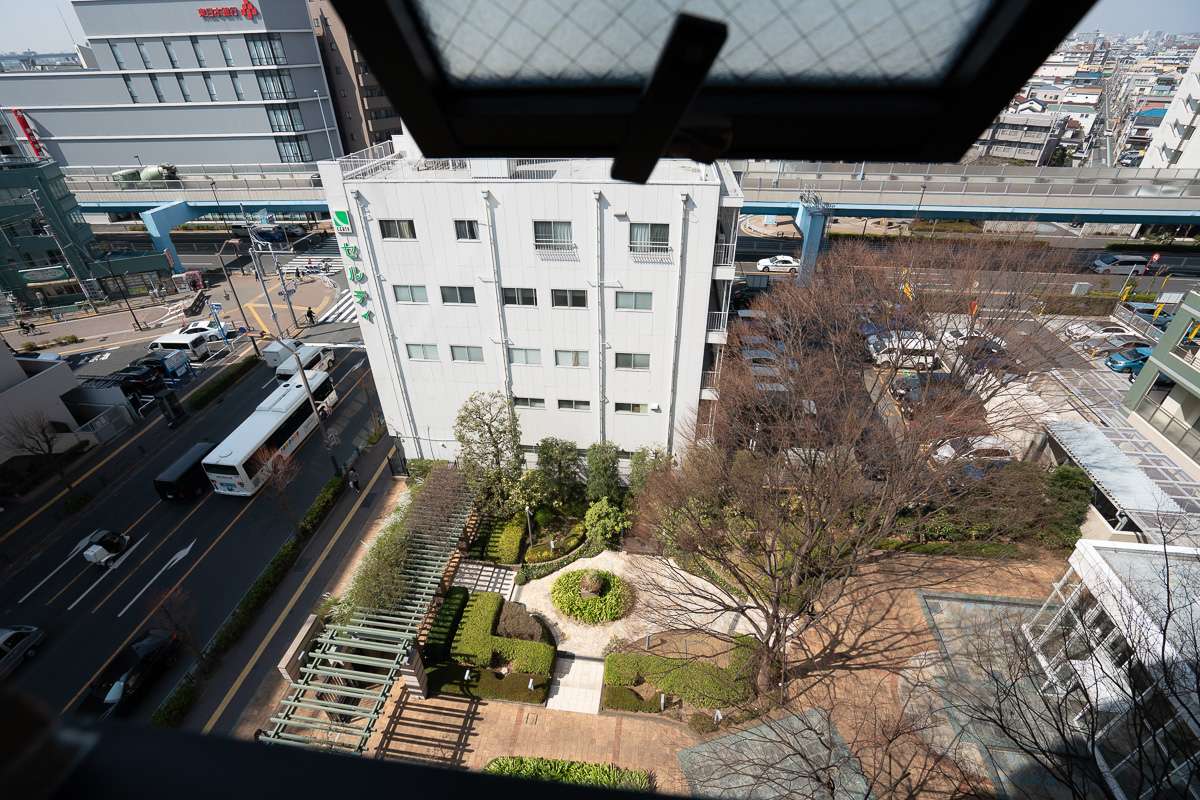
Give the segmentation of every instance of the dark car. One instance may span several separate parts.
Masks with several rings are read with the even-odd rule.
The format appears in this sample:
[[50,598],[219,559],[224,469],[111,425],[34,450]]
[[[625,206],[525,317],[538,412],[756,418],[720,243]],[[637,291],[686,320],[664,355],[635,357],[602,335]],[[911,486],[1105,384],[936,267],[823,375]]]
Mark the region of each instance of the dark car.
[[962,377],[953,373],[937,372],[914,372],[902,376],[893,381],[892,388],[893,397],[900,401],[913,391],[923,387],[953,387],[963,389],[967,388]]
[[161,378],[165,378],[169,377],[169,373],[165,364],[164,356],[152,355],[140,358],[131,363],[130,368],[135,367],[146,367],[155,371]]
[[[1151,389],[1168,389],[1174,387],[1176,383],[1174,379],[1165,373],[1159,372],[1156,376]],[[1128,377],[1131,384],[1135,382],[1144,367],[1146,362],[1142,362],[1133,366],[1128,372]]]
[[152,394],[164,387],[164,381],[162,375],[152,366],[141,364],[142,365],[130,366],[113,374],[120,379],[120,387],[125,394]]
[[137,694],[166,668],[174,664],[177,659],[177,635],[169,631],[160,629],[149,629],[116,656],[105,668],[99,677],[89,688],[78,709],[79,715],[96,719],[104,719],[129,707]]

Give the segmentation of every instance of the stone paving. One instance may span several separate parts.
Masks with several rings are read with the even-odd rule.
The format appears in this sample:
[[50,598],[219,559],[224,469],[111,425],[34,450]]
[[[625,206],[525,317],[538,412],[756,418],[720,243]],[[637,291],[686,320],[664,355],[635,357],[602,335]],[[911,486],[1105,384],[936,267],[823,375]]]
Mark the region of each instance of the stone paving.
[[508,568],[486,562],[464,560],[459,563],[454,575],[452,585],[466,588],[473,592],[496,592],[510,600],[512,592],[514,571]]
[[590,714],[598,714],[603,690],[604,666],[603,660],[559,652],[556,662],[552,685],[547,702],[546,708]]

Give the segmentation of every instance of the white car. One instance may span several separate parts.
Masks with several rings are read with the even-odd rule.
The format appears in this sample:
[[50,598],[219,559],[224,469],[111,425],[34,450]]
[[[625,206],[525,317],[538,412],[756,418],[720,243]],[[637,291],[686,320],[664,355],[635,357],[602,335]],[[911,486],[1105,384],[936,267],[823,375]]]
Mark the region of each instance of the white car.
[[28,625],[12,625],[0,629],[0,680],[5,677],[24,661],[35,656],[38,646],[45,636],[45,632],[36,627]]
[[794,274],[798,273],[800,262],[793,257],[781,255],[762,259],[757,262],[757,269],[762,272],[779,271],[784,271]]
[[130,535],[103,529],[97,529],[87,540],[88,545],[83,551],[82,555],[87,562],[108,568],[113,566],[120,555],[128,549],[130,544]]
[[951,329],[944,332],[941,337],[941,343],[951,349],[957,349],[965,343],[975,340],[991,342],[1003,349],[1007,349],[1007,343],[1001,338],[976,330],[964,331],[960,329]]
[[941,464],[956,459],[989,460],[1009,461],[1015,458],[1012,446],[1005,440],[996,436],[976,436],[956,439],[944,444],[935,451],[933,459]]
[[1065,329],[1066,335],[1072,339],[1079,340],[1119,335],[1132,336],[1136,334],[1126,326],[1117,323],[1094,321],[1080,321],[1068,325]]
[[214,320],[200,320],[189,324],[175,331],[176,334],[182,334],[186,335],[195,334],[204,334],[206,342],[219,342],[224,340],[221,326]]

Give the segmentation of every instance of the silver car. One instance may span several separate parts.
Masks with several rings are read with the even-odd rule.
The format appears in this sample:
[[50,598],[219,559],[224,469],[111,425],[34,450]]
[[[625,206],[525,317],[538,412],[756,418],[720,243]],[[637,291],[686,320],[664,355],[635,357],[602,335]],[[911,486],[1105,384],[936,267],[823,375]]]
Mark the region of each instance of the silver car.
[[38,646],[45,636],[45,632],[35,626],[21,625],[13,625],[0,629],[0,679],[4,678],[25,660],[34,657]]

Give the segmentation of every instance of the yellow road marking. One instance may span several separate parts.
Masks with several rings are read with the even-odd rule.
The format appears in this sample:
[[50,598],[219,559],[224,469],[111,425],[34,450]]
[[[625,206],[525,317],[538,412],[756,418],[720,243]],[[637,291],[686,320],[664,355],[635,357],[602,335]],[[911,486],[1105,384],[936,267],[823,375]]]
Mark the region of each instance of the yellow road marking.
[[[47,607],[52,603],[76,581],[80,577],[88,572],[91,566],[84,568],[75,578],[45,603]],[[160,501],[157,501],[135,521],[126,528],[131,529],[141,522]]]
[[[214,726],[261,657],[266,648],[304,592],[320,567],[342,535],[368,495],[360,492],[358,499],[321,554],[315,561],[306,576],[259,645],[215,711],[202,730],[201,734],[208,734]],[[392,447],[366,487],[369,492],[380,476],[396,448]]]

